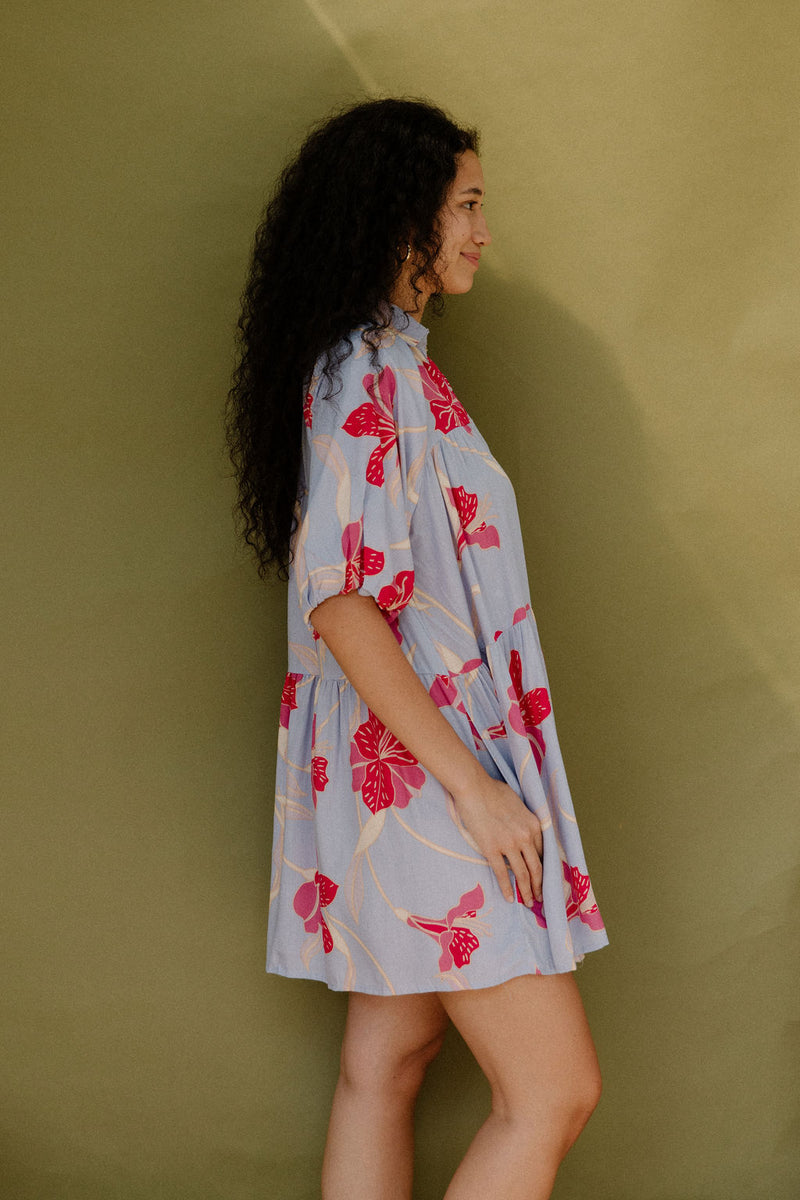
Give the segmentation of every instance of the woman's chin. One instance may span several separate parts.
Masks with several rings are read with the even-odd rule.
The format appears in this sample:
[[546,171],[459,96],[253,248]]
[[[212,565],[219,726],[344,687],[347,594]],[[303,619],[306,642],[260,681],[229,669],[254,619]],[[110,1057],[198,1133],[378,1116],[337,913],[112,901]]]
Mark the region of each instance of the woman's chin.
[[464,278],[446,281],[443,290],[444,294],[449,295],[454,295],[463,294],[469,292],[472,288],[474,280],[474,273],[470,273],[469,277],[462,277]]

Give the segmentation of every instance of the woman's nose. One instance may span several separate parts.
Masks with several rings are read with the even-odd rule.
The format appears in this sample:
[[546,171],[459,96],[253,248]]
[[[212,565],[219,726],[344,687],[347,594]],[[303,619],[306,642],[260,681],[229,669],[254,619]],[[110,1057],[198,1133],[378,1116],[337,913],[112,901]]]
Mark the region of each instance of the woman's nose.
[[492,243],[492,237],[487,224],[485,216],[481,210],[480,216],[480,220],[473,234],[473,239],[477,244],[488,245]]

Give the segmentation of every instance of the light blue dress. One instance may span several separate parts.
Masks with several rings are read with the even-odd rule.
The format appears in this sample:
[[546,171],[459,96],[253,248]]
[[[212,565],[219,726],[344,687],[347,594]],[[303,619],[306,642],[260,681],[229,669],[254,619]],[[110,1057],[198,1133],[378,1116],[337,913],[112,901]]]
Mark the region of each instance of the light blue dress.
[[[565,972],[608,941],[592,891],[557,739],[549,688],[530,600],[517,508],[511,483],[426,350],[427,329],[394,307],[392,327],[383,334],[376,356],[355,331],[333,395],[318,368],[306,399],[298,519],[289,587],[289,667],[281,703],[267,969],[278,974],[322,980],[332,989],[397,994],[492,986],[521,974]],[[493,777],[505,780],[540,819],[544,841],[543,902],[532,909],[504,900],[493,871],[463,830],[448,793],[368,709],[307,621],[313,608],[329,596],[354,590],[374,598],[415,670],[447,719]]]

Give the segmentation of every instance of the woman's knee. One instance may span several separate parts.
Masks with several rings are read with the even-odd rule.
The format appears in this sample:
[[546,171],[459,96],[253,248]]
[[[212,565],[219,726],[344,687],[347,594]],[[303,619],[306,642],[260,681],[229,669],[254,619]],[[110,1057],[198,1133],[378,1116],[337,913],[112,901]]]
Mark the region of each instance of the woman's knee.
[[582,1131],[598,1104],[603,1086],[597,1062],[587,1064],[583,1070],[566,1071],[556,1082],[544,1089],[534,1086],[524,1089],[504,1087],[498,1082],[493,1085],[493,1111],[502,1120],[528,1133],[538,1141],[544,1127],[550,1130],[552,1140],[565,1153]]
[[575,1089],[562,1105],[559,1112],[560,1123],[555,1136],[560,1137],[560,1149],[562,1158],[578,1138],[588,1122],[600,1099],[601,1087],[599,1072],[595,1077],[586,1079],[582,1087]]
[[398,1094],[415,1093],[421,1085],[427,1068],[437,1055],[444,1041],[444,1032],[438,1032],[421,1043],[410,1045],[386,1045],[379,1042],[359,1041],[355,1039],[346,1039],[342,1048],[340,1071],[342,1081],[349,1087],[364,1092],[382,1092],[388,1089]]
[[427,1068],[441,1050],[448,1022],[444,1013],[425,1014],[425,1019],[404,1019],[399,1007],[396,1021],[356,1020],[348,1023],[342,1047],[339,1075],[346,1086],[365,1092],[382,1092],[389,1089],[399,1094],[414,1094],[421,1084]]
[[599,1103],[602,1090],[602,1081],[599,1067],[595,1062],[574,1080],[566,1107],[566,1130],[569,1140],[569,1146],[577,1138]]

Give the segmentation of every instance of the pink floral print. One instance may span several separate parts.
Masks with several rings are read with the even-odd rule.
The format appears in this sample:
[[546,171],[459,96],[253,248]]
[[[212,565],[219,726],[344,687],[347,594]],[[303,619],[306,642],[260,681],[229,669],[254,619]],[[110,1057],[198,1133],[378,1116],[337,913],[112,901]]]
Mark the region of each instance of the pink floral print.
[[457,554],[460,562],[464,546],[477,544],[484,549],[501,546],[497,528],[486,523],[478,514],[478,498],[476,493],[469,493],[461,486],[448,490],[450,497],[456,508],[461,526],[457,542]]
[[391,584],[385,585],[378,593],[377,602],[398,643],[402,644],[402,636],[399,630],[398,619],[400,613],[410,601],[414,590],[414,571],[400,571],[394,578]]
[[283,728],[288,729],[290,713],[297,708],[296,690],[298,682],[302,680],[303,674],[296,672],[289,672],[286,676],[281,696],[280,715],[280,724]]
[[416,759],[370,710],[368,718],[355,732],[350,749],[353,790],[360,793],[367,808],[374,814],[393,805],[400,809],[406,807],[413,793],[421,789],[425,781],[425,774]]
[[479,909],[483,907],[485,899],[482,887],[478,883],[474,888],[462,895],[458,903],[448,911],[443,921],[411,914],[407,918],[407,923],[412,927],[420,930],[438,942],[441,952],[438,965],[441,972],[445,973],[454,968],[460,969],[470,963],[471,957],[480,944],[479,938],[462,922],[466,918],[475,918]]
[[[581,873],[579,869],[562,860],[562,871],[566,886],[565,891],[566,918],[570,921],[577,917],[592,930],[598,931],[604,929],[604,924],[592,892],[589,876]],[[548,928],[542,901],[533,900],[532,911],[538,924],[543,928]],[[524,903],[519,887],[515,883],[517,900],[520,904]]]
[[317,752],[316,739],[316,712],[312,718],[311,759],[312,802],[316,810],[319,793],[324,791],[329,781],[327,772],[328,758]]
[[381,589],[378,595],[378,604],[384,611],[399,613],[410,601],[414,588],[414,571],[406,570],[398,573],[390,584]]
[[[544,912],[543,902],[534,899],[530,910],[533,914],[538,925],[543,929],[547,929],[547,923]],[[518,885],[515,880],[516,901],[520,904],[524,905],[524,901]]]
[[567,919],[571,920],[576,916],[593,930],[603,929],[604,925],[592,892],[589,876],[581,873],[578,868],[563,862],[563,870],[565,881],[569,888],[569,894],[566,905]]
[[314,806],[316,809],[319,793],[324,791],[329,781],[327,773],[328,761],[326,757],[321,755],[314,755],[312,758],[312,798]]
[[512,650],[509,663],[509,671],[512,681],[512,687],[507,690],[511,703],[508,716],[510,726],[518,733],[528,738],[539,770],[541,771],[546,748],[544,738],[539,726],[551,712],[551,707],[547,689],[540,687],[524,693],[522,681],[522,663],[518,650]]
[[317,870],[313,880],[306,881],[296,891],[293,903],[294,910],[303,920],[305,930],[310,933],[315,933],[321,929],[324,953],[329,954],[333,948],[333,939],[321,909],[330,905],[338,890],[338,885]]
[[463,427],[469,431],[470,425],[468,414],[456,397],[448,381],[433,361],[428,359],[419,365],[419,370],[422,381],[424,397],[428,400],[435,422],[436,429],[448,434],[457,427]]
[[347,524],[342,534],[342,549],[345,559],[345,577],[342,592],[346,594],[361,587],[365,576],[379,573],[383,570],[385,557],[382,551],[363,546],[363,519]]
[[[452,674],[438,674],[429,688],[429,693],[439,708],[452,706],[465,717],[472,735],[474,745],[476,750],[480,750],[483,744],[480,733],[474,724],[460,696]],[[479,667],[482,663],[482,659],[475,659],[465,662],[459,674],[463,674]]]
[[388,366],[375,375],[369,373],[363,377],[363,386],[370,398],[370,402],[364,403],[352,412],[341,428],[354,437],[377,436],[380,442],[370,455],[366,470],[366,480],[379,488],[384,482],[384,458],[392,451],[397,452],[397,431],[393,416],[393,411],[396,383],[394,372]]

